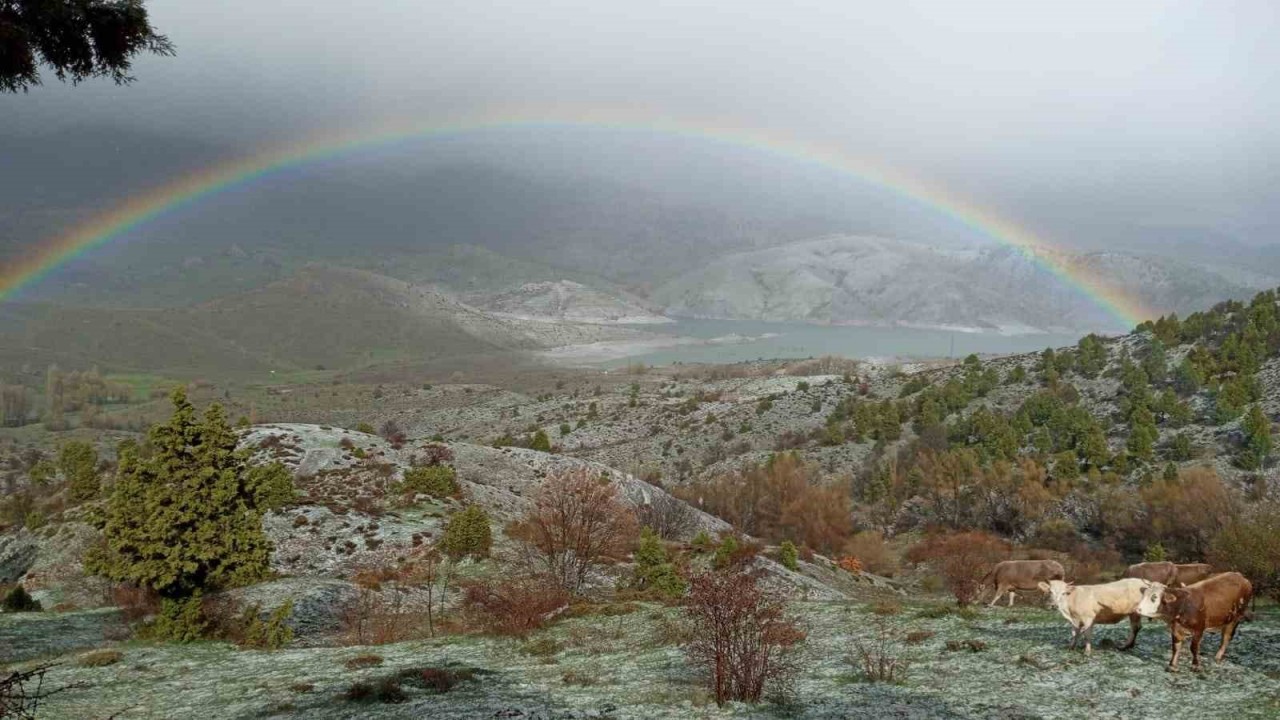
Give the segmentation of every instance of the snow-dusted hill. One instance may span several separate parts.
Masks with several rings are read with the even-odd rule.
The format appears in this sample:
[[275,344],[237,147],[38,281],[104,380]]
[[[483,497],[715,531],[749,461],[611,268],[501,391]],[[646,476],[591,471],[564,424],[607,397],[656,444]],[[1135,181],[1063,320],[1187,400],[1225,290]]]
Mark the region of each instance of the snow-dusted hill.
[[478,306],[486,310],[521,319],[597,324],[620,323],[653,324],[673,322],[667,318],[646,307],[642,300],[621,294],[612,294],[569,280],[548,282],[529,282],[509,291],[471,300]]
[[[762,250],[731,254],[658,287],[652,297],[672,315],[716,318],[833,323],[967,327],[1013,331],[1121,331],[1118,321],[1087,296],[1046,270],[1043,264],[1014,249],[992,246],[967,249],[943,248],[888,238],[837,236],[804,241]],[[1166,260],[1114,253],[1054,257],[1080,271],[1131,289],[1150,306],[1163,310],[1199,309],[1226,298],[1246,296],[1256,289],[1206,268],[1185,266]],[[1255,282],[1275,284],[1268,277]]]

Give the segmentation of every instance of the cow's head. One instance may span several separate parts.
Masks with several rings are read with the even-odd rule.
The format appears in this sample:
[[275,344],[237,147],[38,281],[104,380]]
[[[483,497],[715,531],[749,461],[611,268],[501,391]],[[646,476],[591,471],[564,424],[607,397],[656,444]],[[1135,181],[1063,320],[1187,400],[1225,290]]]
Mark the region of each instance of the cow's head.
[[1043,581],[1038,583],[1037,587],[1048,595],[1048,603],[1049,607],[1057,607],[1061,606],[1066,597],[1073,589],[1073,585],[1057,579],[1046,582]]
[[1176,601],[1176,595],[1164,583],[1145,581],[1141,599],[1135,610],[1142,616],[1154,618],[1164,614],[1162,608],[1166,605]]

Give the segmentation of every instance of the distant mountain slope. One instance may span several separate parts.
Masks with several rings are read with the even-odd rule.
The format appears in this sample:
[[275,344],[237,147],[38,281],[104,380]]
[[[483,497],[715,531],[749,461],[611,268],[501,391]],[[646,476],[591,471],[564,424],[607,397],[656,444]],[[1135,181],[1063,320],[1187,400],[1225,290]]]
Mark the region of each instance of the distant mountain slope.
[[192,307],[160,310],[69,307],[44,304],[8,304],[0,312],[0,361],[16,365],[56,362],[72,367],[99,364],[105,368],[210,373],[225,375],[273,370],[345,369],[398,360],[423,361],[507,351],[535,350],[572,344],[646,336],[635,331],[591,325],[537,322],[495,315],[470,306],[439,291],[362,270],[314,266],[260,288]]
[[[1089,299],[1019,253],[1007,248],[945,249],[899,240],[871,237],[839,236],[809,240],[766,249],[729,255],[658,287],[651,298],[671,314],[702,317],[859,324],[894,324],[1060,331],[1124,329]],[[1135,291],[1155,308],[1179,310],[1200,308],[1227,297],[1244,297],[1255,290],[1206,269],[1183,266],[1170,261],[1112,253],[1056,258]]]
[[649,309],[640,298],[609,294],[571,281],[561,280],[552,282],[527,283],[509,291],[479,298],[473,301],[481,307],[494,312],[521,318],[588,323],[627,323],[646,324],[671,322],[669,319]]

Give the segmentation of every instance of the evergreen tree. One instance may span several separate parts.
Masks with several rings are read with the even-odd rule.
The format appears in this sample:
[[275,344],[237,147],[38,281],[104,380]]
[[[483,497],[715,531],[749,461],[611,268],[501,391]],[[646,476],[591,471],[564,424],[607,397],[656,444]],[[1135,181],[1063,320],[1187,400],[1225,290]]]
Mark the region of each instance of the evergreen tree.
[[282,466],[250,467],[248,451],[236,450],[237,440],[220,405],[211,405],[200,419],[181,386],[172,393],[174,413],[168,422],[150,428],[147,455],[133,445],[123,445],[116,481],[100,521],[104,542],[89,552],[85,562],[87,571],[118,582],[129,582],[156,592],[164,602],[154,631],[159,638],[189,640],[200,632],[199,599],[201,591],[242,585],[262,579],[267,574],[270,545],[262,530],[262,514],[292,492],[287,471]]
[[1238,462],[1243,469],[1255,470],[1263,468],[1272,448],[1271,432],[1272,432],[1271,422],[1259,405],[1255,404],[1250,407],[1241,424],[1242,429],[1245,435],[1243,447],[1238,457]]
[[551,444],[548,436],[543,430],[539,429],[535,433],[529,445],[529,449],[545,452],[551,452]]
[[99,493],[98,455],[89,443],[81,441],[72,441],[64,445],[59,452],[57,466],[67,483],[69,501],[73,504],[80,504],[96,498]]
[[452,559],[457,560],[466,557],[483,558],[488,556],[492,543],[491,529],[488,516],[479,505],[470,505],[450,517],[440,542],[440,549]]
[[636,565],[634,576],[638,587],[656,592],[667,597],[678,597],[683,594],[687,584],[679,575],[671,561],[656,532],[647,526],[641,529],[638,547],[634,557]]
[[1203,378],[1199,370],[1189,358],[1183,360],[1176,368],[1173,378],[1173,389],[1181,396],[1189,396],[1198,392],[1203,382]]
[[798,570],[798,551],[795,545],[789,539],[780,545],[779,552],[779,562],[788,569],[794,571]]

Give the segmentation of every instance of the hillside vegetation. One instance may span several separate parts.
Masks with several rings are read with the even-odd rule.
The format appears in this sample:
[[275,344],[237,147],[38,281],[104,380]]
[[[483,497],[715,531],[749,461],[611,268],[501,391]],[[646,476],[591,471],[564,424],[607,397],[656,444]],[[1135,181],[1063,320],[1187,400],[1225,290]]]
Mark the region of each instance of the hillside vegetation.
[[[1085,337],[1076,345],[1027,355],[881,367],[837,358],[717,366],[516,374],[490,383],[316,380],[266,386],[211,380],[177,387],[164,419],[145,434],[84,424],[84,407],[161,409],[117,375],[49,372],[46,394],[63,400],[37,433],[30,426],[0,430],[0,590],[10,611],[0,615],[0,663],[62,689],[41,706],[41,718],[105,712],[143,718],[208,713],[302,717],[534,716],[705,717],[899,714],[909,717],[1078,717],[1082,702],[1099,716],[1174,715],[1193,702],[1209,717],[1270,718],[1280,705],[1276,600],[1280,600],[1280,508],[1271,433],[1280,401],[1280,307],[1272,291],[1184,317],[1165,316],[1118,338]],[[1109,580],[1140,560],[1203,561],[1247,574],[1260,600],[1254,615],[1208,683],[1163,672],[1168,643],[1160,624],[1149,623],[1130,653],[1100,641],[1092,658],[1061,649],[1068,632],[1062,617],[1040,607],[973,609],[991,565],[1007,558],[1055,558],[1078,583]],[[314,274],[296,282],[347,282],[409,315],[438,300],[403,283],[357,274]],[[493,327],[482,313],[468,338]]]

